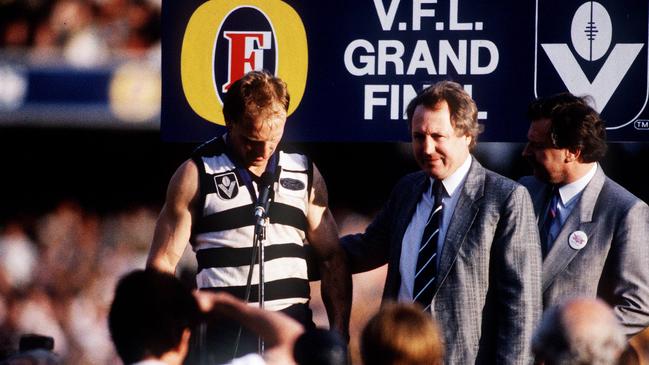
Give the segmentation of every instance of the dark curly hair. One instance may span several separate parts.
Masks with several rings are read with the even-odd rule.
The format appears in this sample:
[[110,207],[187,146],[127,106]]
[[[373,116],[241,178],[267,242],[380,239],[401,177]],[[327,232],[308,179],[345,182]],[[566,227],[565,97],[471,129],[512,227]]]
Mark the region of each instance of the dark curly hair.
[[587,163],[599,161],[606,153],[607,149],[605,124],[596,111],[588,105],[588,97],[578,97],[566,92],[546,97],[537,99],[528,106],[528,118],[532,121],[548,118],[551,122],[551,138],[554,148],[564,148],[574,151],[581,150],[580,158],[582,162]]

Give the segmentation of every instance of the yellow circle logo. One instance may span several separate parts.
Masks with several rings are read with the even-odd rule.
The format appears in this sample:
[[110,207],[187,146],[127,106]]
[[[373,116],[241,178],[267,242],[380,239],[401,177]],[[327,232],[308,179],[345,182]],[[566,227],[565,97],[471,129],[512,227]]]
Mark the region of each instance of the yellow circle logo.
[[198,7],[188,22],[183,40],[181,55],[181,78],[184,94],[191,108],[201,117],[213,123],[224,125],[222,109],[222,97],[227,91],[230,85],[251,70],[267,69],[286,82],[291,96],[291,104],[288,111],[289,116],[298,106],[303,96],[306,84],[308,61],[308,50],[304,26],[297,12],[287,4],[279,0],[210,0]]

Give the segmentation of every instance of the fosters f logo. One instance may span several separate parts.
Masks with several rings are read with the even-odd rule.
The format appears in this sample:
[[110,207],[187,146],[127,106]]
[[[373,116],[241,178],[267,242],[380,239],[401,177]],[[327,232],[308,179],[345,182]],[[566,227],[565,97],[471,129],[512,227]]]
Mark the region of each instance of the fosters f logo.
[[590,95],[594,103],[593,107],[599,112],[607,123],[607,129],[616,129],[624,127],[635,120],[643,110],[647,102],[648,90],[648,47],[649,5],[647,1],[629,0],[600,0],[596,1],[574,0],[537,0],[535,80],[535,94],[540,97],[567,90],[576,95]]
[[259,70],[264,68],[264,50],[271,49],[271,36],[272,32],[238,32],[233,31],[229,32],[224,32],[223,35],[229,42],[228,53],[228,76],[227,83],[223,85],[222,92],[226,92],[232,84],[246,73],[255,70]]
[[193,110],[204,119],[217,124],[224,125],[222,110],[223,97],[231,85],[249,71],[265,69],[281,78],[287,83],[291,99],[289,115],[296,109],[300,102],[306,86],[308,55],[305,29],[298,14],[287,4],[279,0],[210,0],[198,7],[188,22],[183,41],[181,56],[181,80],[186,99]]

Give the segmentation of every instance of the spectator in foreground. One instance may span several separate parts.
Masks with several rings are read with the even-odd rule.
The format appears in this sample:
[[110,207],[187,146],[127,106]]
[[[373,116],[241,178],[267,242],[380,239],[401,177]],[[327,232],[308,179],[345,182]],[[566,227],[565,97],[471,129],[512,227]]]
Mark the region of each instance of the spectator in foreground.
[[444,348],[440,331],[437,325],[427,313],[416,303],[390,303],[383,306],[379,312],[372,317],[364,329],[361,336],[361,356],[365,365],[443,365],[444,353]]
[[261,310],[247,305],[231,296],[224,293],[198,293],[194,294],[172,275],[151,270],[136,270],[125,276],[119,281],[109,315],[109,329],[118,354],[125,364],[142,364],[146,363],[171,365],[182,364],[189,350],[189,341],[192,331],[203,319],[209,321],[219,317],[225,317],[242,323],[265,340],[267,350],[263,358],[256,354],[251,354],[231,364],[294,364],[292,353],[295,340],[303,331],[299,324],[284,315]]
[[603,300],[586,298],[573,298],[550,308],[545,312],[540,325],[533,336],[532,347],[537,364],[554,365],[578,365],[583,364],[598,365],[617,364],[626,344],[626,340],[622,328],[610,307]]

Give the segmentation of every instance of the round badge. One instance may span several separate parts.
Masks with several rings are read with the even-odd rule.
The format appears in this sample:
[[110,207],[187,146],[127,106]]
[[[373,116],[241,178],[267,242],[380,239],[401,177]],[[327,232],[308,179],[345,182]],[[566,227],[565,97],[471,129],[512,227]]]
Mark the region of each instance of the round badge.
[[575,231],[570,234],[569,239],[569,246],[575,250],[579,250],[586,246],[588,239],[586,233],[582,231]]

